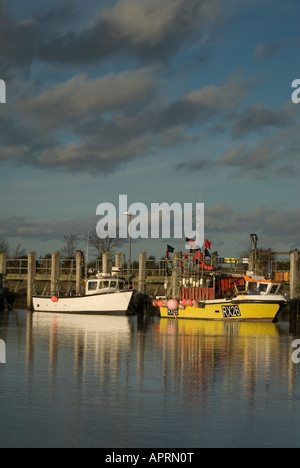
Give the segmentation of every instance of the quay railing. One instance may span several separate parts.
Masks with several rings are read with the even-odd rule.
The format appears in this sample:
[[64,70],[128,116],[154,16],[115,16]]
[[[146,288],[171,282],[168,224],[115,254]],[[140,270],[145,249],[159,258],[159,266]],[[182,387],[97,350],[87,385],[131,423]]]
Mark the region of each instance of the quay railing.
[[[146,278],[150,281],[157,278],[163,278],[171,275],[171,271],[174,265],[165,259],[158,260],[150,259],[146,259]],[[7,279],[16,280],[26,280],[28,272],[28,258],[22,258],[18,259],[12,258],[6,258],[6,271]],[[66,280],[75,281],[76,277],[76,259],[61,258],[59,264],[60,277]],[[51,258],[36,259],[36,279],[47,280],[51,278],[51,274],[52,262]],[[139,266],[137,261],[133,261],[130,268],[130,273],[128,270],[128,265],[125,261],[122,268],[122,275],[127,276],[138,277],[139,273]],[[90,275],[102,271],[102,260],[97,260],[93,263],[84,267],[83,276]],[[290,270],[283,271],[275,268],[272,272],[275,279],[284,281],[289,283],[290,279]],[[193,268],[181,268],[180,275],[194,275],[197,269]],[[232,273],[238,273],[236,265],[231,268],[225,270]],[[114,258],[112,258],[112,265],[115,265]]]
[[[6,274],[8,279],[26,279],[28,271],[28,258],[14,259],[7,258],[6,263]],[[165,260],[153,261],[155,260],[146,260],[146,277],[164,277],[166,273],[166,264]],[[76,274],[76,259],[68,259],[62,258],[60,260],[60,264],[59,268],[61,277],[67,278],[75,280]],[[51,275],[52,262],[51,258],[36,259],[36,278],[45,279],[50,279]],[[85,267],[85,273],[91,274],[103,271],[102,270],[102,260],[98,260],[93,264]],[[129,272],[126,263],[122,268],[122,274],[127,275],[129,274],[137,277],[139,273],[139,267],[134,264],[137,262],[132,262],[134,263],[131,267]]]
[[[6,270],[8,279],[26,279],[28,272],[28,259],[9,259],[9,257],[6,261]],[[70,277],[76,276],[76,259],[60,259],[60,275],[66,277]],[[38,259],[36,262],[36,277],[46,278],[46,279],[51,277],[51,259]]]

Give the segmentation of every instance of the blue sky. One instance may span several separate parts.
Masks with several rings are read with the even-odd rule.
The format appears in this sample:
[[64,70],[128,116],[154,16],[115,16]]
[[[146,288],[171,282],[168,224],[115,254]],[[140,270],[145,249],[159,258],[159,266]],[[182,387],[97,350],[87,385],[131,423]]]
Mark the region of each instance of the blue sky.
[[[97,223],[96,210],[99,203],[108,202],[118,205],[119,194],[127,194],[129,203],[141,202],[149,206],[154,202],[205,203],[205,234],[221,256],[236,256],[249,247],[249,233],[257,233],[259,246],[284,251],[300,247],[299,164],[300,145],[299,122],[300,105],[291,102],[292,80],[300,78],[299,61],[300,34],[299,29],[300,5],[299,0],[128,0],[78,1],[11,0],[0,2],[0,78],[6,82],[6,104],[0,104],[0,237],[7,239],[13,249],[19,242],[26,251],[36,250],[39,256],[62,248],[62,236],[70,231],[82,235],[81,248],[85,249],[87,231],[94,231]],[[178,249],[184,248],[181,240],[136,240],[133,245],[133,256],[144,250],[159,257],[164,254],[166,241]]]

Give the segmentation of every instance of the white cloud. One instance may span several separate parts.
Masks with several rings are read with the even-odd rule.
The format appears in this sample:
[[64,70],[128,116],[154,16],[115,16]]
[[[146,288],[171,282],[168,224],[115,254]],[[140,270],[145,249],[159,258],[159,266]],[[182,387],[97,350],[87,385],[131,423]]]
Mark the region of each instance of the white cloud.
[[127,71],[117,74],[111,73],[99,78],[90,78],[87,74],[81,73],[75,76],[66,82],[51,86],[46,89],[36,96],[23,98],[19,103],[19,107],[21,112],[36,123],[37,126],[49,129],[62,126],[67,127],[79,120],[92,115],[104,113],[122,109],[127,106],[141,105],[150,99],[158,79],[154,77],[152,70],[147,68],[138,70]]

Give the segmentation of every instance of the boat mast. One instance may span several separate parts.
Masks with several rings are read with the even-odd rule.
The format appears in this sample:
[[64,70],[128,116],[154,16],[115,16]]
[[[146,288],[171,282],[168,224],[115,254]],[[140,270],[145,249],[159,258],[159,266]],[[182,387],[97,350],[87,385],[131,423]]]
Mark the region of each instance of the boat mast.
[[[258,236],[255,234],[250,234],[250,252],[252,249],[252,244],[254,249],[253,265],[253,269],[255,276],[256,274],[257,256],[257,248]],[[252,252],[251,253],[252,255]]]
[[86,257],[85,274],[86,280],[88,276],[88,265],[89,249],[89,243],[90,233],[88,230],[87,241]]

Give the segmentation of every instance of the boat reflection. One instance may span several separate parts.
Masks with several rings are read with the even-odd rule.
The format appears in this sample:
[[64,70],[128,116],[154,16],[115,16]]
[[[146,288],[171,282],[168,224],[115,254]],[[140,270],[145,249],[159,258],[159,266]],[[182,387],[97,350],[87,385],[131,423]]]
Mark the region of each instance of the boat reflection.
[[158,329],[161,334],[167,333],[167,334],[176,332],[176,334],[197,335],[201,334],[205,335],[211,335],[215,336],[220,335],[226,335],[229,333],[237,335],[252,336],[278,336],[278,330],[275,323],[250,322],[224,321],[196,320],[192,321],[189,319],[171,320],[173,319],[161,318]]
[[281,329],[274,323],[226,322],[187,320],[161,319],[155,329],[157,345],[164,350],[164,382],[166,389],[175,384],[173,380],[176,375],[177,382],[187,398],[204,397],[212,393],[217,381],[221,386],[225,396],[227,392],[235,392],[238,398],[244,396],[252,400],[258,386],[262,386],[268,394],[269,382],[284,379],[289,383],[289,391],[294,391],[296,369],[291,360],[291,350],[289,340],[281,340]]
[[127,316],[109,316],[68,314],[38,313],[27,312],[27,318],[26,358],[28,366],[32,366],[35,357],[35,347],[39,348],[39,355],[42,349],[45,355],[49,355],[49,372],[50,376],[55,373],[60,356],[62,363],[65,359],[70,363],[70,353],[73,353],[74,375],[79,376],[87,368],[98,367],[97,372],[101,375],[107,367],[116,372],[120,364],[121,357],[130,350],[130,324]]
[[298,368],[291,359],[293,337],[287,329],[272,323],[226,322],[155,318],[88,316],[67,314],[39,313],[27,314],[26,359],[28,375],[39,374],[48,370],[48,377],[52,382],[55,378],[67,381],[71,378],[74,383],[87,383],[98,382],[101,389],[109,388],[109,392],[126,395],[129,389],[141,392],[154,387],[162,396],[179,391],[183,398],[189,401],[204,401],[215,392],[222,392],[222,397],[228,398],[234,395],[249,402],[256,398],[262,388],[269,396],[269,390],[281,387],[283,381],[290,395],[295,393]]

